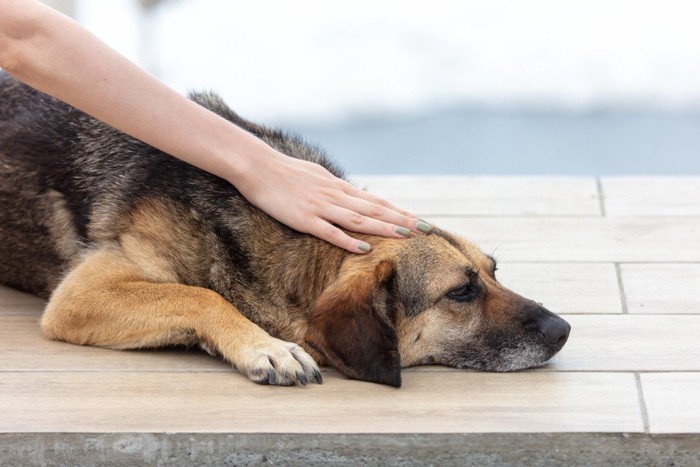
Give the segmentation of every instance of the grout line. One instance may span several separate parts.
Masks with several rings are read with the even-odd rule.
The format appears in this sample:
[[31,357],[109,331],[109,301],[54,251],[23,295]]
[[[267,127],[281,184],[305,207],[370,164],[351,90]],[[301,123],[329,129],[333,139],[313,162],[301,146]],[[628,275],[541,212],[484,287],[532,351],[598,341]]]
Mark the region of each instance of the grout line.
[[605,264],[656,265],[696,265],[700,264],[700,261],[696,260],[676,260],[672,261],[666,260],[616,260],[612,259],[606,260],[542,260],[538,259],[524,260],[510,260],[499,258],[498,261],[499,265],[507,265],[529,264],[533,265],[548,264],[578,265],[593,264]]
[[643,390],[640,373],[635,373],[635,377],[638,394],[640,408],[643,422],[644,432],[649,435],[650,432],[650,425],[648,412],[644,396]]
[[[431,213],[419,212],[417,216],[429,220],[432,218],[447,219],[537,219],[541,218],[548,219],[600,219],[602,215],[598,214],[529,214],[525,213],[521,214],[516,213],[512,214],[506,214],[491,213],[485,214],[471,213]],[[696,218],[700,216],[679,216],[672,217],[691,218]],[[663,216],[664,218],[673,216]]]
[[[617,260],[613,259],[601,260],[550,260],[546,259],[510,260],[503,258],[498,261],[499,264],[518,265],[522,264],[529,265],[551,264],[574,265],[597,264],[612,264],[651,265],[700,265],[700,260],[671,260],[665,259],[653,260]],[[4,288],[14,290],[12,287],[0,283],[0,290]],[[14,302],[11,306],[18,306]]]
[[626,293],[624,287],[621,268],[621,264],[616,262],[615,267],[617,278],[618,287],[620,296],[622,310],[622,314],[629,314],[628,310]]
[[665,313],[635,313],[613,312],[598,312],[594,313],[574,312],[570,312],[562,311],[555,314],[562,316],[594,316],[599,317],[624,316],[626,315],[632,317],[680,317],[689,316],[687,317],[696,316],[694,317],[700,316],[700,313],[671,313],[673,312]]
[[569,264],[574,265],[591,265],[608,264],[612,265],[616,264],[625,265],[672,265],[681,264],[685,265],[689,264],[694,265],[700,264],[700,261],[686,260],[671,261],[667,260],[621,260],[617,261],[613,259],[607,260],[542,260],[538,259],[526,260],[516,260],[498,259],[499,266],[502,264],[515,265],[519,265],[523,264],[528,265],[551,264],[561,264],[565,265]]
[[598,194],[599,205],[600,211],[600,215],[603,217],[607,217],[605,202],[604,194],[602,185],[602,181],[600,177],[596,177],[596,183]]
[[7,373],[32,374],[64,374],[68,373],[91,374],[142,374],[146,373],[163,374],[212,374],[231,373],[243,375],[232,368],[225,368],[220,370],[214,369],[193,369],[183,370],[161,369],[20,369],[0,370],[0,374]]
[[[566,369],[552,370],[532,369],[528,371],[502,372],[492,372],[460,369],[449,367],[412,367],[403,369],[404,372],[441,374],[448,373],[463,373],[477,375],[500,375],[547,374],[551,375],[564,373],[569,374],[633,374],[637,375],[650,374],[700,374],[700,370],[672,370],[652,369],[648,370],[618,369],[585,370],[581,369]],[[193,374],[214,374],[229,373],[242,375],[232,367],[219,369],[130,369],[5,369],[0,369],[0,374],[18,373],[23,374],[53,374],[70,373],[93,374],[140,374],[144,373]],[[322,367],[320,372],[336,371],[329,367]],[[342,376],[339,372],[335,373]]]
[[697,221],[700,217],[698,214],[662,214],[640,215],[639,214],[607,216],[600,213],[601,209],[605,211],[604,207],[599,204],[598,214],[577,214],[567,213],[559,214],[555,213],[547,214],[513,213],[442,213],[419,212],[416,214],[429,220],[452,219],[507,219],[526,220],[545,219],[574,220],[599,220],[603,217],[611,221],[639,220],[640,221],[658,221],[684,219]]
[[[635,317],[683,317],[700,316],[700,312],[687,313],[665,312],[624,313],[620,311],[610,312],[576,312],[560,311],[555,314],[562,316],[592,316],[599,317],[620,316],[627,315]],[[7,317],[17,317],[30,318],[34,320],[38,319],[42,316],[39,314],[20,314],[4,313],[1,311],[2,303],[0,303],[0,319]]]
[[497,220],[530,221],[540,220],[547,221],[589,221],[594,223],[589,225],[598,225],[597,223],[604,222],[608,225],[624,224],[627,221],[654,222],[661,222],[679,220],[684,220],[697,222],[700,218],[700,215],[667,215],[641,216],[635,215],[621,216],[609,216],[604,208],[599,204],[596,209],[597,213],[576,215],[574,214],[539,214],[535,215],[529,214],[504,214],[490,213],[486,214],[432,213],[417,213],[420,217],[438,225],[443,221],[476,220]]
[[[6,312],[0,311],[0,317],[18,317],[16,316],[24,317],[28,317],[37,319],[41,318],[41,312],[33,313],[34,314],[17,312],[18,313],[12,312]],[[2,302],[1,304],[0,302],[0,307],[3,306]]]
[[549,259],[510,260],[503,258],[498,258],[498,265],[517,265],[521,264],[530,265],[553,264],[572,265],[600,264],[641,265],[696,265],[700,264],[700,260],[670,260],[666,259],[662,260],[617,260],[613,259],[603,260],[547,260]]
[[[666,374],[691,373],[693,374],[700,373],[700,369],[688,370],[675,370],[653,369],[646,370],[624,369],[593,369],[589,370],[581,369],[539,369],[537,368],[512,372],[493,372],[463,369],[459,369],[450,367],[431,367],[420,366],[416,367],[404,368],[403,371],[430,373],[465,372],[475,374],[493,374],[498,375],[531,373],[529,374],[557,374],[561,373],[604,374]],[[23,370],[5,370],[5,372],[17,372]],[[27,370],[27,372],[32,372],[36,370]],[[42,371],[52,371],[50,370],[39,370]]]

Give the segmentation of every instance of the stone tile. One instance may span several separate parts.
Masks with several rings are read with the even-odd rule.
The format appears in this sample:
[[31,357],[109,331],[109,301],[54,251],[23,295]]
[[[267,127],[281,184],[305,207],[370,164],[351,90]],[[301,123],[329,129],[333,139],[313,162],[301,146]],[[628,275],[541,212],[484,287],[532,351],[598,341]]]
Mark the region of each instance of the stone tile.
[[[608,218],[600,217],[595,179],[542,177],[381,177],[365,178],[373,192],[421,214],[434,224],[457,231],[500,259],[499,281],[563,315],[574,326],[569,343],[553,362],[539,370],[505,374],[476,373],[429,366],[404,370],[401,390],[345,379],[332,370],[324,370],[325,385],[302,388],[263,387],[253,384],[222,361],[198,351],[115,351],[48,341],[40,337],[38,322],[45,300],[0,286],[0,432],[64,432],[343,433],[567,433],[642,432],[643,428],[634,374],[639,371],[652,433],[700,433],[700,291],[700,201],[698,177],[677,178],[609,177],[602,180]],[[614,262],[620,265],[629,314],[622,314]]]
[[194,372],[217,371],[229,373],[237,373],[229,364],[216,357],[210,356],[202,351],[194,349],[188,351],[183,349],[126,351],[106,349],[89,346],[82,346],[44,339],[40,333],[39,316],[0,316],[0,379],[3,371],[188,371]]
[[565,347],[545,369],[551,371],[700,371],[700,316],[678,315],[565,315],[564,317],[572,326],[570,337]]
[[519,294],[542,303],[550,310],[559,313],[578,313],[594,314],[622,312],[621,301],[614,264],[582,263],[507,263],[500,264],[497,274],[499,281]]
[[30,305],[39,304],[44,305],[45,300],[37,296],[20,291],[19,290],[2,285],[0,285],[0,304],[32,304]]
[[646,405],[651,433],[700,433],[700,373],[652,373],[641,375],[642,389]]
[[700,264],[621,264],[621,274],[629,313],[680,314],[700,314]]
[[681,262],[700,261],[700,218],[476,218],[458,218],[436,217],[427,219],[436,225],[460,234],[473,241],[488,253],[493,253],[500,260],[506,262]]
[[[594,315],[563,315],[572,326],[572,332],[568,343],[562,351],[543,371],[700,371],[700,341],[695,338],[700,332],[700,316]],[[118,351],[45,340],[40,336],[37,318],[20,316],[0,317],[0,371],[178,371],[235,373],[227,363],[196,350]],[[443,371],[443,367],[421,367],[419,371]]]
[[663,177],[655,176],[641,177],[635,176],[633,177],[604,177],[601,181],[604,196],[606,215],[612,216],[700,216],[700,176],[676,177]]
[[589,177],[497,177],[473,176],[401,176],[363,176],[353,177],[358,186],[367,188],[371,193],[389,200],[403,208],[424,216],[448,215],[511,216],[599,216],[601,212],[596,179]]
[[0,316],[7,316],[20,315],[38,317],[42,314],[44,307],[43,305],[39,306],[35,305],[4,305],[0,304]]
[[537,373],[485,374],[453,370],[439,373],[425,372],[406,372],[402,389],[343,379],[334,372],[326,373],[324,385],[311,385],[306,388],[259,386],[234,373],[112,373],[0,373],[0,432],[162,432],[295,433],[462,433],[487,432],[639,432],[643,429],[634,376],[630,374],[577,374]]
[[19,314],[26,315],[37,315],[42,312],[46,302],[42,299],[33,295],[29,294],[4,286],[0,285],[0,316],[7,315],[15,315]]

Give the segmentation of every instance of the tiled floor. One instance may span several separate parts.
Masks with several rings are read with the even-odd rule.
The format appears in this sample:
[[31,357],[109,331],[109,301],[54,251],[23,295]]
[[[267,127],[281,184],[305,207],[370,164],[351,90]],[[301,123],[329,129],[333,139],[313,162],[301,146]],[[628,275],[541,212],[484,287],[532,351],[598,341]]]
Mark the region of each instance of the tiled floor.
[[514,433],[601,435],[619,433],[633,441],[645,436],[657,444],[669,439],[675,447],[689,438],[699,441],[697,450],[683,458],[688,466],[700,460],[700,177],[665,178],[463,177],[356,177],[360,184],[435,223],[472,239],[499,259],[499,278],[504,284],[566,316],[573,328],[568,345],[552,363],[539,370],[508,374],[474,373],[434,367],[405,370],[403,388],[397,389],[346,380],[329,369],[324,372],[325,383],[304,388],[263,387],[249,382],[222,362],[201,352],[174,351],[120,352],[45,341],[40,337],[37,322],[43,306],[42,300],[0,287],[0,433],[214,433],[357,434],[361,433],[448,434],[456,435]]

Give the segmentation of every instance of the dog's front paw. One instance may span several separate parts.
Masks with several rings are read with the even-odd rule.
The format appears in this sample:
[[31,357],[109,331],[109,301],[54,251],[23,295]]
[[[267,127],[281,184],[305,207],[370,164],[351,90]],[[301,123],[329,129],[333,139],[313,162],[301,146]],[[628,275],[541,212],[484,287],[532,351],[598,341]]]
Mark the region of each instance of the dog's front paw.
[[323,383],[322,378],[318,365],[301,347],[295,344],[270,337],[264,342],[244,350],[240,354],[240,358],[234,363],[238,369],[252,380],[260,384],[285,385],[305,385],[309,382]]

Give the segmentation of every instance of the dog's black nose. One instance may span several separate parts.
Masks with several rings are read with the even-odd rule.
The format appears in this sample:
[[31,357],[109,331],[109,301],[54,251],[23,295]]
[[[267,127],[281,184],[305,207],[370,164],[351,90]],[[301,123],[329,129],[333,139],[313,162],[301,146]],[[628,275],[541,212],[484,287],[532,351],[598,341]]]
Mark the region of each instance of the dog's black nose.
[[555,315],[551,314],[543,317],[539,322],[539,332],[545,342],[556,351],[559,351],[567,341],[571,328],[570,324],[563,319]]
[[544,344],[545,344],[555,352],[558,352],[566,343],[570,333],[571,327],[565,320],[534,302],[531,302],[523,308],[521,316],[524,328],[538,336]]

